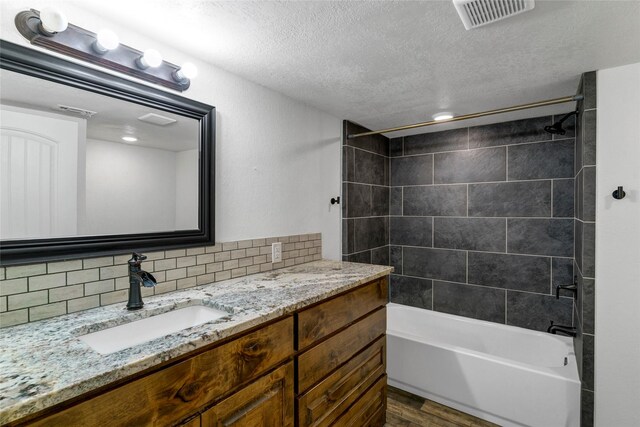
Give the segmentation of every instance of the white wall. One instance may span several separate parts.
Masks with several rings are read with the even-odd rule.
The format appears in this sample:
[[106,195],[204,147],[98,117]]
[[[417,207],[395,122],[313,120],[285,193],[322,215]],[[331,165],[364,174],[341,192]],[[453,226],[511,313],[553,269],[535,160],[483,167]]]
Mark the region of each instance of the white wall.
[[[140,49],[156,46],[168,61],[179,63],[189,60],[199,67],[199,75],[184,96],[210,104],[217,108],[216,153],[216,241],[226,241],[276,235],[322,232],[323,242],[323,257],[340,259],[340,205],[330,206],[329,199],[340,194],[340,153],[341,121],[335,117],[189,56],[179,47],[157,46],[151,34],[142,35],[131,29],[86,12],[80,5],[62,1],[49,1],[5,0],[0,3],[1,38],[12,42],[29,45],[15,29],[13,20],[17,12],[31,8],[41,9],[45,5],[58,5],[67,15],[70,22],[93,31],[107,26],[117,32],[122,42]],[[158,31],[164,31],[163,25],[158,24]]]
[[88,235],[107,234],[122,234],[174,230],[176,222],[176,152],[111,142],[87,139],[86,150],[86,216],[88,220],[83,228]]
[[[640,413],[638,406],[640,395],[640,63],[597,71],[597,198],[595,300],[595,426],[631,427],[640,425]],[[621,184],[628,195],[622,200],[614,200],[611,194]]]
[[187,150],[175,153],[176,157],[176,175],[175,224],[176,230],[189,230],[198,228],[198,195],[199,183],[198,178],[199,166],[199,150],[196,149],[192,150]]

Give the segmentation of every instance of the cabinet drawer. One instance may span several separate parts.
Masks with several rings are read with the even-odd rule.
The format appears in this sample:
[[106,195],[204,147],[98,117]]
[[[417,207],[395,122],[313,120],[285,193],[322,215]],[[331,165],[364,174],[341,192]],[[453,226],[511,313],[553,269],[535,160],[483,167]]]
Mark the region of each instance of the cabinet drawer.
[[34,425],[55,425],[74,426],[103,425],[107,419],[109,425],[117,426],[124,425],[170,425],[195,413],[205,405],[245,382],[262,374],[272,367],[285,360],[293,354],[293,318],[289,317],[174,365],[129,383],[35,422]]
[[294,396],[293,382],[294,376],[293,362],[288,364],[261,378],[202,413],[201,419],[203,427],[232,427],[255,426],[286,427],[293,426],[294,422],[293,410]]
[[310,387],[338,367],[349,360],[357,353],[376,339],[384,334],[386,329],[386,308],[381,308],[335,335],[298,356],[298,392],[303,393]]
[[335,426],[372,427],[380,427],[384,425],[385,419],[386,395],[386,375],[381,378],[368,390],[361,396],[351,408],[336,421]]
[[341,296],[332,299],[300,312],[298,316],[298,350],[303,349],[318,340],[338,330],[379,307],[386,305],[388,301],[387,277],[377,280]]
[[366,390],[384,374],[386,369],[386,352],[385,337],[381,337],[371,345],[333,373],[298,399],[299,426],[328,426]]

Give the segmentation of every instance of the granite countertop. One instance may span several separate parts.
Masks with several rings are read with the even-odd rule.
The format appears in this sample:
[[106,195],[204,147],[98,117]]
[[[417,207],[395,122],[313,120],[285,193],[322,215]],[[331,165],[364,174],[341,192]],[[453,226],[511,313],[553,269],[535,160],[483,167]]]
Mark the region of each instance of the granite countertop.
[[[127,311],[124,303],[107,306],[0,330],[0,424],[4,424],[41,410],[215,342],[329,297],[388,274],[392,271],[391,267],[322,260],[261,274],[252,275],[147,298],[143,309],[131,312]],[[114,353],[101,355],[79,340],[79,336],[178,308],[197,304],[203,304],[228,312],[229,316]]]

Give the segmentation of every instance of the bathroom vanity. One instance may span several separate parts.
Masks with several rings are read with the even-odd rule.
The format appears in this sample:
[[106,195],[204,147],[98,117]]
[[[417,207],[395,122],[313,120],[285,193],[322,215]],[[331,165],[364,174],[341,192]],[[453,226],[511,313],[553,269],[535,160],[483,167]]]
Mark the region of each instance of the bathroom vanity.
[[[207,305],[211,301],[230,312],[228,317],[134,347],[106,355],[98,354],[78,339],[78,335],[119,321],[114,316],[128,314],[122,307],[110,306],[66,316],[3,330],[13,334],[40,327],[40,332],[31,331],[31,337],[38,337],[49,344],[63,347],[47,348],[53,366],[29,366],[29,362],[43,359],[24,347],[24,363],[18,362],[18,344],[11,345],[8,360],[2,362],[3,374],[18,375],[15,387],[5,390],[7,397],[0,405],[0,422],[9,425],[143,425],[234,426],[256,425],[275,426],[365,425],[380,426],[384,424],[386,396],[386,361],[385,340],[388,267],[326,261],[319,261],[275,272],[226,281],[149,299],[144,308],[149,313],[195,303]],[[54,337],[45,338],[46,331],[66,327]],[[26,390],[35,390],[34,395],[21,396]],[[95,321],[89,328],[80,324],[91,320]],[[66,372],[75,367],[86,372]],[[85,359],[64,361],[64,357]],[[135,311],[136,319],[145,315]]]

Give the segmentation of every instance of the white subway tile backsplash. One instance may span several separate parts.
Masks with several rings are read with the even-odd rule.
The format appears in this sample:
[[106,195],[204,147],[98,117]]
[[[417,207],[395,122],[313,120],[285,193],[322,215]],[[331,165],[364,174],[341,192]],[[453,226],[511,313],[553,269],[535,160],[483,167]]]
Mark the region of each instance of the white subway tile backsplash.
[[[111,304],[127,302],[129,283],[127,262],[131,257],[131,252],[118,255],[20,266],[0,267],[0,328]],[[141,267],[154,275],[159,284],[154,288],[141,288],[143,297],[159,294],[271,270],[321,258],[321,235],[316,233],[302,236],[285,236],[219,243],[212,246],[144,253],[148,257]],[[283,262],[271,264],[271,246],[273,242],[283,242]]]

